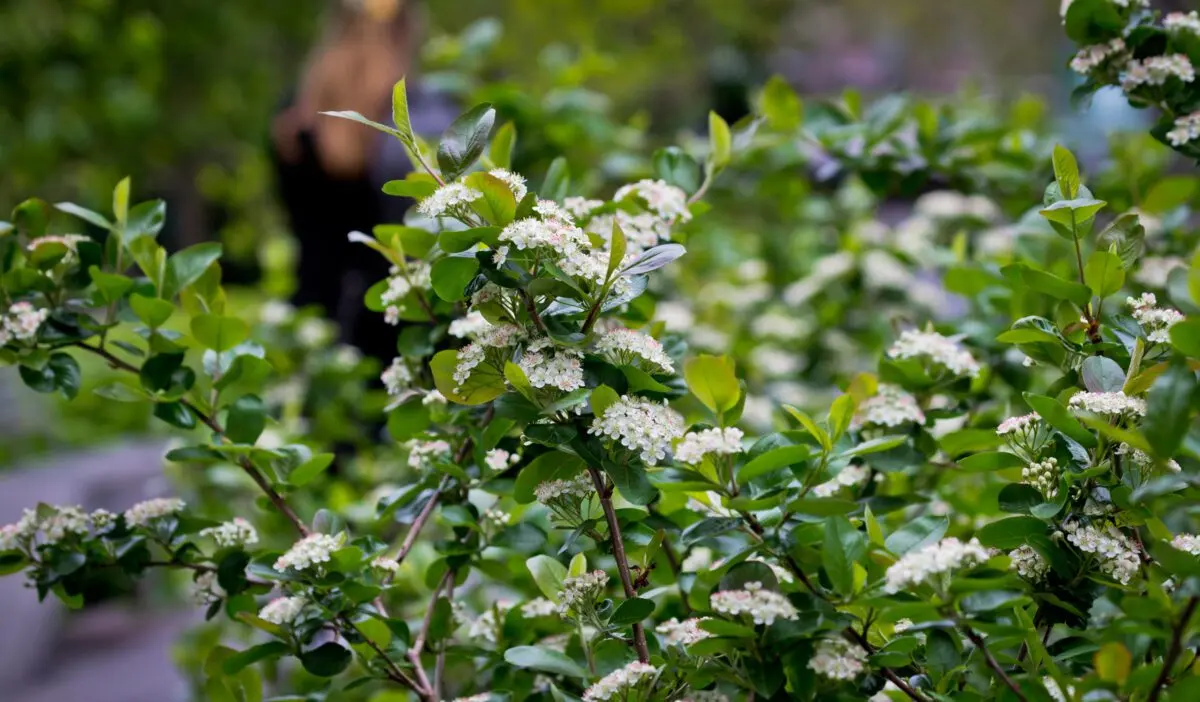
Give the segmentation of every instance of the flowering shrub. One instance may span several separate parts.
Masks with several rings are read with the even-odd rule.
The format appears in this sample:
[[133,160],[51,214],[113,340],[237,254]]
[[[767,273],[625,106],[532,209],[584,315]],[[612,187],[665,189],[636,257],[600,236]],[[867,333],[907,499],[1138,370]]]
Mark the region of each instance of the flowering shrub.
[[[271,682],[275,692],[342,699],[385,690],[426,700],[1018,699],[1185,699],[1196,690],[1191,619],[1200,595],[1200,551],[1192,524],[1193,425],[1200,324],[1191,319],[1199,278],[1181,267],[1162,284],[1145,284],[1145,229],[1134,211],[1107,218],[1067,150],[1053,151],[1053,181],[1029,224],[996,248],[979,246],[935,262],[972,312],[955,327],[918,306],[824,410],[813,414],[786,402],[748,433],[751,398],[731,356],[689,353],[654,300],[707,212],[702,199],[753,133],[712,116],[703,167],[678,149],[656,157],[666,173],[619,187],[608,200],[573,196],[566,168],[554,166],[538,185],[509,169],[513,135],[486,104],[469,110],[446,131],[434,154],[409,129],[403,82],[396,88],[392,126],[339,112],[400,139],[420,169],[385,191],[420,201],[409,221],[350,236],[391,262],[391,274],[368,291],[365,304],[397,326],[398,356],[381,373],[391,447],[334,465],[333,435],[263,439],[283,412],[268,396],[271,373],[305,358],[263,351],[247,323],[227,310],[215,245],[200,245],[169,255],[154,241],[164,214],[158,202],[130,206],[128,181],[116,188],[112,218],[65,203],[55,207],[107,232],[103,239],[48,234],[49,207],[35,200],[20,204],[0,235],[5,334],[1,355],[34,390],[75,395],[81,382],[76,354],[96,355],[129,378],[97,391],[113,401],[151,403],[156,417],[190,433],[166,458],[200,471],[233,467],[262,500],[228,517],[169,497],[136,504],[120,514],[40,504],[0,532],[0,566],[75,607],[90,599],[94,575],[112,569],[135,578],[154,568],[185,571],[210,618],[228,621],[240,648],[210,643],[198,684],[207,699],[259,699],[262,668],[303,672]],[[915,237],[931,250],[941,224],[999,220],[989,200],[942,193],[917,204],[931,224]],[[277,333],[289,316],[274,308],[256,338]],[[785,293],[785,303],[801,307],[822,289]]]

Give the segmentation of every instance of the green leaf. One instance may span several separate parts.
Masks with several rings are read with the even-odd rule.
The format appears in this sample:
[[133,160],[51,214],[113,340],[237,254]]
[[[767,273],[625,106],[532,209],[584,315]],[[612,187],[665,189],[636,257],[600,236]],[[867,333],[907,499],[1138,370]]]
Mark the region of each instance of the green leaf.
[[266,418],[266,405],[258,396],[248,394],[240,397],[229,406],[225,428],[225,434],[232,442],[240,444],[254,444],[265,428]]
[[1029,542],[1032,537],[1041,536],[1046,533],[1046,524],[1041,520],[1033,517],[1023,516],[1016,516],[995,521],[981,527],[977,533],[977,537],[983,545],[1001,549],[1012,549]]
[[648,599],[635,597],[621,602],[617,607],[609,621],[613,625],[627,625],[642,621],[653,614],[655,607],[654,602]]
[[544,555],[536,555],[526,560],[526,565],[539,589],[546,598],[555,603],[559,603],[559,594],[562,590],[564,580],[567,576],[567,568],[550,556]]
[[411,175],[403,180],[394,180],[386,182],[381,189],[384,193],[391,196],[423,199],[436,192],[438,185],[430,178],[424,178],[417,176]]
[[620,399],[618,393],[610,387],[602,384],[596,387],[592,392],[589,399],[590,404],[593,414],[597,417],[602,417],[606,409]]
[[848,595],[853,592],[854,580],[854,565],[866,554],[866,544],[864,536],[843,516],[835,516],[824,521],[824,539],[822,553],[822,562],[831,583],[836,591],[843,595]]
[[313,675],[321,677],[333,677],[340,673],[348,667],[352,659],[352,655],[350,650],[337,643],[330,641],[312,650],[301,653],[299,657],[305,670]]
[[516,130],[513,122],[507,122],[497,129],[488,150],[488,157],[494,166],[501,168],[510,168],[516,137]]
[[218,352],[228,351],[244,341],[249,337],[250,329],[248,324],[241,319],[213,314],[203,314],[193,318],[191,322],[191,331],[196,340],[204,346]]
[[362,124],[400,139],[404,141],[404,137],[399,130],[387,125],[371,120],[360,113],[356,111],[321,111],[321,115],[344,119]]
[[551,163],[548,169],[542,186],[538,192],[544,198],[557,201],[561,200],[567,195],[570,185],[570,173],[566,159],[559,155]]
[[534,646],[516,646],[505,651],[504,656],[505,661],[511,665],[521,668],[540,671],[552,674],[578,678],[585,680],[589,677],[585,669],[564,654],[551,649]]
[[438,236],[438,245],[448,253],[458,253],[471,248],[481,242],[486,243],[490,249],[497,249],[499,244],[500,227],[474,227],[466,230],[449,230],[441,232]]
[[475,258],[446,257],[440,259],[433,264],[430,274],[432,286],[439,297],[449,302],[454,302],[465,299],[467,287],[479,272],[479,264]]
[[623,498],[636,505],[647,505],[654,501],[658,494],[658,490],[651,484],[647,476],[645,467],[632,461],[627,463],[616,463],[606,460],[603,464],[604,471],[612,480],[617,489]]
[[1200,359],[1200,319],[1189,318],[1170,326],[1169,333],[1172,345],[1180,352],[1191,358]]
[[161,295],[165,299],[171,299],[178,293],[199,280],[209,267],[222,256],[222,244],[209,242],[191,246],[169,257]]
[[64,397],[71,399],[77,397],[81,381],[81,372],[78,364],[72,356],[62,352],[54,352],[45,364],[38,368],[23,365],[19,367],[19,374],[28,387],[39,393],[61,392]]
[[1179,449],[1191,425],[1191,411],[1192,401],[1196,394],[1197,383],[1194,371],[1181,361],[1171,364],[1165,372],[1161,374],[1151,387],[1147,400],[1147,411],[1143,429],[1144,435],[1158,457],[1165,460],[1171,458]]
[[1152,185],[1139,205],[1139,209],[1152,215],[1160,216],[1189,203],[1195,198],[1200,182],[1194,176],[1177,175],[1160,178]]
[[517,205],[512,191],[508,184],[489,173],[477,172],[466,177],[465,182],[468,186],[482,193],[483,197],[477,198],[471,202],[472,209],[482,217],[488,224],[498,227],[503,227],[512,222],[515,216]]
[[1095,436],[1090,432],[1059,402],[1055,398],[1029,393],[1024,393],[1024,398],[1031,408],[1039,414],[1043,420],[1053,427],[1087,448],[1095,448],[1097,443]]
[[1004,486],[998,496],[999,509],[1004,512],[1017,513],[1028,513],[1032,508],[1045,502],[1041,492],[1032,486],[1021,483],[1013,483]]
[[631,263],[621,270],[621,275],[627,277],[643,274],[661,268],[684,255],[687,250],[681,245],[676,243],[660,244],[647,250]]
[[1093,252],[1085,267],[1085,281],[1095,295],[1102,298],[1113,294],[1119,291],[1125,282],[1125,272],[1121,259],[1117,254],[1104,250]]
[[103,272],[100,268],[92,264],[89,268],[89,274],[97,290],[100,294],[101,301],[106,304],[111,304],[121,299],[133,288],[135,283],[132,279],[122,275]]
[[889,551],[899,556],[916,549],[940,540],[950,524],[946,517],[923,516],[909,522],[887,537],[885,545]]
[[409,148],[415,148],[415,137],[411,122],[406,90],[406,79],[402,78],[393,86],[392,99],[392,116],[398,138]]
[[115,219],[119,223],[123,223],[128,219],[131,184],[130,177],[124,177],[115,187],[113,193],[113,210]]
[[1095,214],[1108,203],[1088,197],[1081,197],[1077,199],[1068,199],[1060,200],[1040,210],[1040,214],[1052,223],[1062,226],[1067,232],[1072,233],[1077,237],[1082,234],[1079,229],[1094,218]]
[[1024,282],[1033,290],[1055,298],[1070,301],[1081,307],[1089,302],[1092,294],[1090,289],[1085,285],[1065,280],[1046,272],[1022,266],[1020,270]]
[[1103,356],[1090,356],[1082,363],[1081,374],[1085,387],[1091,392],[1120,392],[1126,383],[1125,373],[1115,361]]
[[687,360],[684,365],[684,375],[689,390],[711,411],[719,416],[737,405],[741,393],[734,367],[734,361],[728,356],[701,355]]
[[437,388],[446,398],[456,403],[466,405],[477,405],[486,403],[503,394],[506,390],[505,381],[499,370],[490,364],[482,363],[473,369],[469,378],[460,387],[453,375],[458,363],[458,351],[446,350],[438,353],[430,360],[430,367]]
[[470,168],[483,152],[495,120],[495,111],[491,105],[485,103],[472,108],[454,121],[443,134],[437,152],[437,159],[444,178],[448,181],[453,180]]
[[805,461],[811,456],[812,451],[810,447],[805,445],[795,445],[793,446],[784,446],[769,450],[760,454],[741,467],[737,472],[737,479],[740,484],[745,484],[757,478]]
[[836,443],[849,427],[855,410],[855,403],[853,397],[847,393],[837,397],[833,402],[828,416],[827,423],[829,427],[832,441]]
[[1025,461],[1013,453],[999,452],[989,452],[976,454],[957,460],[958,467],[965,472],[971,473],[980,472],[987,472],[1023,466]]
[[710,150],[708,167],[711,173],[719,172],[730,163],[732,155],[732,138],[728,124],[714,111],[709,112],[709,132]]
[[570,479],[580,474],[587,467],[582,459],[575,455],[559,451],[550,451],[539,455],[528,464],[522,467],[514,483],[513,498],[519,504],[529,504],[535,500],[534,490],[538,484],[555,479]]
[[784,410],[786,411],[801,424],[801,426],[819,442],[825,451],[832,450],[832,441],[828,434],[816,424],[808,414],[799,409],[789,405],[784,405]]
[[1123,644],[1114,641],[1103,644],[1093,657],[1097,676],[1104,681],[1123,685],[1130,675],[1132,664],[1132,656]]
[[613,217],[612,230],[611,229],[609,252],[609,260],[606,275],[606,281],[610,281],[623,261],[626,253],[627,241],[624,233],[618,223],[617,218]]
[[1070,200],[1077,196],[1081,181],[1077,163],[1072,153],[1061,145],[1054,146],[1052,162],[1056,180],[1063,198]]
[[792,133],[801,126],[803,119],[803,106],[801,100],[783,77],[778,75],[773,75],[764,86],[760,102],[759,108],[771,129],[779,132]]
[[159,298],[148,297],[135,293],[128,298],[130,306],[136,316],[145,324],[152,329],[156,329],[166,322],[177,308],[170,302]]
[[95,226],[106,230],[111,229],[112,225],[104,216],[96,212],[73,203],[67,202],[59,202],[54,205],[54,208],[60,211],[84,220]]

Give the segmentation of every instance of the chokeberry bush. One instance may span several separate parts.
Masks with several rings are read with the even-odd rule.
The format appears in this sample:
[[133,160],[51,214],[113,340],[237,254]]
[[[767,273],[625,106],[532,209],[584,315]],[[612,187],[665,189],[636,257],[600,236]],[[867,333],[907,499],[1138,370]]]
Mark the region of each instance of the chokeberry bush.
[[[111,214],[26,200],[0,228],[1,357],[35,391],[77,395],[83,358],[97,358],[125,377],[95,391],[109,401],[145,404],[182,437],[166,456],[184,497],[142,501],[119,513],[40,504],[0,532],[0,568],[75,608],[93,601],[105,577],[181,572],[213,624],[191,641],[197,697],[215,700],[627,700],[1186,700],[1200,693],[1193,614],[1200,597],[1200,540],[1195,531],[1197,364],[1200,360],[1200,274],[1188,267],[1187,198],[1160,197],[1161,217],[1148,216],[1139,189],[1118,209],[1094,196],[1069,150],[1054,147],[1022,187],[997,159],[1020,163],[1041,148],[1019,128],[1001,148],[978,146],[978,133],[941,129],[937,111],[879,106],[860,125],[858,107],[812,129],[843,170],[862,175],[839,186],[823,228],[848,232],[798,279],[760,280],[773,263],[745,262],[723,288],[692,288],[686,253],[707,241],[708,193],[722,203],[753,178],[784,185],[769,156],[791,164],[802,106],[777,84],[764,91],[764,116],[731,127],[713,114],[706,145],[662,151],[651,159],[657,176],[583,195],[565,161],[554,162],[536,185],[510,168],[516,133],[483,104],[460,116],[432,149],[410,129],[403,81],[395,88],[392,124],[335,112],[400,140],[416,170],[384,191],[418,201],[406,222],[349,235],[391,263],[364,303],[396,327],[397,357],[381,371],[382,391],[365,386],[371,363],[334,344],[328,328],[274,302],[250,325],[221,287],[220,246],[205,243],[169,255],[155,240],[166,214],[160,202],[131,204],[129,181],[117,185]],[[1040,192],[1017,220],[980,193],[930,192],[898,227],[875,220],[873,187],[944,173],[975,189],[1001,176],[1007,194]],[[839,389],[828,402],[768,400],[757,389],[767,368],[775,383],[811,379]],[[729,354],[696,353],[696,309],[708,313],[710,351],[748,324],[756,341]],[[977,145],[979,157],[955,165],[939,161],[958,137]],[[369,442],[370,406],[386,412],[386,443]],[[56,234],[66,216],[84,222],[93,234]],[[750,305],[729,304],[754,286]]]

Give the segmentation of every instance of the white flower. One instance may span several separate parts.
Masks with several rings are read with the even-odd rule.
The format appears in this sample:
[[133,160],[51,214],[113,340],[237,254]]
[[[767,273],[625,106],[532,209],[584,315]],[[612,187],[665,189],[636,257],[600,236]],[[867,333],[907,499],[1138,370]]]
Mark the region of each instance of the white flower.
[[682,436],[684,432],[684,422],[682,416],[672,410],[666,402],[659,404],[638,397],[624,396],[605,409],[603,416],[595,418],[588,432],[617,441],[627,449],[638,453],[643,462],[652,466],[665,458],[672,441]]
[[527,377],[531,386],[535,388],[554,388],[563,392],[571,392],[584,386],[582,359],[582,354],[572,349],[556,347],[547,339],[539,339],[529,345],[518,364]]
[[37,309],[30,303],[26,301],[19,301],[10,306],[5,316],[0,319],[0,344],[7,343],[12,340],[23,341],[30,341],[34,339],[40,327],[48,317],[51,312],[47,309]]
[[466,697],[455,698],[452,702],[489,702],[493,696],[491,692],[483,692],[485,693],[480,693]]
[[424,396],[422,400],[422,406],[441,405],[445,405],[447,401],[444,395],[436,389],[430,389]]
[[21,548],[24,542],[24,538],[18,525],[16,524],[7,524],[0,528],[0,552],[15,550]]
[[558,219],[542,220],[531,218],[525,218],[508,224],[499,234],[499,240],[510,244],[521,250],[547,249],[562,256],[587,248],[590,244],[585,233],[574,225]]
[[886,581],[885,590],[890,593],[895,593],[907,588],[912,588],[929,582],[956,569],[968,568],[986,561],[989,557],[989,552],[974,538],[965,543],[956,538],[951,537],[906,554],[888,568],[885,575]]
[[[893,702],[893,697],[887,693],[893,692],[900,693],[903,691],[889,680],[887,681],[882,689],[867,699],[867,702]],[[904,698],[908,698],[906,694]]]
[[[1139,468],[1144,469],[1152,469],[1157,467],[1155,460],[1149,454],[1126,443],[1121,443],[1116,447],[1115,454],[1122,456],[1127,456],[1132,463]],[[1162,465],[1168,470],[1172,472],[1180,472],[1183,468],[1173,459],[1169,459]]]
[[295,543],[290,549],[276,560],[274,567],[278,571],[290,570],[305,570],[323,563],[329,562],[333,553],[341,547],[342,538],[320,533],[316,533],[308,536]]
[[205,571],[197,576],[192,587],[192,596],[194,601],[200,605],[205,605],[210,604],[223,598],[227,594],[220,585],[215,571]]
[[512,607],[511,602],[499,601],[469,622],[468,636],[475,639],[482,639],[493,644],[497,642],[502,626],[503,618]]
[[679,702],[730,702],[729,698],[724,694],[717,690],[697,690],[689,693],[686,697],[682,698]]
[[493,327],[482,314],[476,310],[472,310],[466,316],[455,319],[451,322],[448,329],[449,334],[457,338],[468,338],[472,339],[476,338],[489,330]]
[[116,515],[104,509],[96,509],[89,516],[93,530],[97,533],[103,533],[108,531],[115,525],[116,519]]
[[1127,48],[1122,38],[1117,38],[1107,43],[1087,46],[1082,48],[1071,61],[1070,66],[1072,70],[1082,75],[1086,75],[1109,60],[1123,57]]
[[323,319],[309,318],[302,321],[296,330],[297,339],[304,347],[313,348],[325,345],[332,339],[333,335],[330,325]]
[[411,370],[404,364],[404,359],[400,357],[395,357],[391,364],[381,375],[381,380],[384,384],[389,396],[395,396],[401,394],[409,385],[412,381],[413,377]]
[[512,454],[505,450],[497,448],[488,451],[485,455],[485,463],[490,470],[499,472],[516,463],[520,460],[518,455]]
[[1029,432],[1030,428],[1035,428],[1040,423],[1041,419],[1038,413],[1034,412],[1028,414],[1006,419],[1000,423],[996,430],[997,435],[1002,436]]
[[901,634],[911,629],[914,624],[912,620],[907,618],[901,618],[894,623],[893,630],[895,634]]
[[814,497],[831,497],[844,487],[853,487],[863,484],[869,476],[869,470],[866,466],[856,465],[846,465],[838,474],[828,481],[817,485],[812,490]]
[[157,498],[145,501],[136,504],[124,512],[124,519],[129,527],[142,527],[150,525],[154,520],[172,515],[184,509],[186,505],[183,501],[177,498]]
[[1179,534],[1172,539],[1171,544],[1175,549],[1186,552],[1195,556],[1200,556],[1200,536],[1189,534]]
[[86,535],[90,530],[91,523],[89,515],[77,506],[59,506],[53,508],[53,514],[41,520],[39,526],[47,543],[56,543],[71,535]]
[[1143,85],[1161,86],[1170,78],[1174,77],[1185,83],[1193,82],[1195,76],[1193,67],[1187,55],[1183,54],[1175,54],[1168,56],[1155,56],[1140,60],[1130,60],[1121,75],[1121,86],[1124,91],[1131,92]]
[[712,550],[706,547],[694,547],[683,561],[680,567],[681,572],[690,573],[700,572],[709,569],[713,563],[713,554]]
[[975,195],[967,195],[950,190],[928,192],[919,197],[914,204],[914,212],[918,217],[939,220],[957,219],[967,217],[985,220],[995,219],[999,213],[997,206],[987,198]]
[[1162,308],[1156,307],[1157,301],[1155,293],[1145,292],[1138,298],[1129,297],[1126,301],[1131,310],[1132,315],[1147,333],[1147,340],[1153,343],[1169,343],[1169,330],[1172,326],[1186,318],[1179,311],[1171,308]]
[[584,218],[594,210],[606,204],[602,200],[590,199],[578,196],[572,196],[564,199],[563,204],[563,208],[572,216],[576,218]]
[[1166,136],[1171,145],[1178,147],[1194,140],[1200,136],[1200,110],[1189,114],[1176,118],[1173,125],[1174,128],[1167,132]]
[[409,467],[419,471],[431,468],[440,459],[449,457],[451,447],[446,441],[440,440],[422,441],[424,440],[412,439],[405,444],[409,451],[407,462]]
[[654,631],[663,636],[667,646],[679,644],[687,646],[712,636],[710,632],[706,631],[698,626],[707,618],[691,618],[681,622],[675,617],[658,625]]
[[281,626],[291,624],[300,614],[308,602],[302,597],[281,597],[272,600],[261,609],[258,616],[263,620]]
[[614,365],[634,365],[650,372],[666,374],[675,372],[672,359],[667,355],[659,341],[644,333],[624,328],[619,328],[607,332],[600,336],[596,344],[596,350],[607,357]]
[[489,171],[490,175],[504,182],[512,192],[515,201],[519,203],[527,195],[526,179],[521,175],[502,168],[496,168]]
[[[1144,286],[1152,288],[1161,289],[1166,287],[1171,272],[1177,268],[1186,268],[1187,264],[1183,259],[1175,256],[1148,256],[1141,259],[1139,268],[1133,275],[1134,280]],[[1200,124],[1200,111],[1197,115],[1197,124]]]
[[1056,680],[1051,677],[1047,676],[1042,679],[1043,685],[1047,692],[1054,702],[1068,702],[1068,698],[1075,699],[1075,688],[1068,685],[1066,695],[1063,691]]
[[1028,463],[1022,470],[1022,482],[1038,489],[1046,499],[1053,499],[1058,493],[1060,473],[1056,458],[1048,457],[1042,461]]
[[1080,392],[1072,396],[1069,401],[1070,408],[1113,417],[1124,415],[1139,416],[1144,416],[1146,412],[1146,400],[1127,396],[1124,392]]
[[865,670],[865,664],[868,653],[858,645],[842,639],[823,639],[818,643],[814,656],[809,660],[808,667],[824,677],[836,680],[853,680]]
[[482,517],[484,527],[489,527],[495,530],[499,530],[505,527],[510,523],[512,518],[511,514],[495,507],[485,510]]
[[559,594],[558,612],[563,615],[567,615],[573,611],[588,611],[602,595],[610,577],[603,570],[595,570],[578,576],[564,578],[562,590]]
[[1027,545],[1022,545],[1007,554],[1011,560],[1011,569],[1015,570],[1020,576],[1034,583],[1042,581],[1049,572],[1049,564],[1038,551]]
[[385,556],[379,556],[373,559],[371,564],[373,568],[395,575],[399,571],[400,565],[395,559]]
[[542,199],[537,201],[533,208],[534,212],[541,216],[544,220],[557,220],[563,224],[573,225],[574,221],[570,213],[555,202],[551,200]]
[[675,447],[674,457],[677,462],[687,464],[700,464],[706,454],[725,455],[731,455],[741,453],[744,449],[742,444],[743,432],[736,428],[711,428],[696,432],[688,432]]
[[645,179],[634,183],[623,186],[616,191],[613,200],[620,202],[631,196],[641,200],[649,210],[665,220],[673,220],[677,219],[681,222],[690,221],[691,215],[687,208],[687,195],[683,190],[664,181]]
[[980,367],[977,361],[958,341],[958,337],[946,337],[933,331],[906,330],[887,352],[890,358],[899,359],[920,359],[937,367],[944,368],[955,376],[966,377],[974,377],[978,375]]
[[1200,35],[1200,13],[1193,11],[1186,14],[1179,12],[1174,12],[1167,14],[1163,21],[1163,28],[1169,32],[1176,33],[1190,33],[1194,35]]
[[218,547],[223,548],[239,546],[252,546],[258,543],[258,535],[256,529],[245,519],[239,517],[229,521],[225,522],[218,526],[204,529],[199,532],[200,536],[212,537]]
[[487,362],[501,368],[508,357],[506,350],[524,337],[524,331],[519,327],[510,323],[497,326],[491,326],[478,336],[476,340],[459,350],[453,378],[460,386],[467,381],[475,367],[482,363]]
[[1137,572],[1140,566],[1140,559],[1136,545],[1115,526],[1101,528],[1094,525],[1082,525],[1078,522],[1071,522],[1064,525],[1067,540],[1082,552],[1099,556],[1099,570],[1123,584],[1127,584]]
[[582,473],[575,477],[565,480],[559,479],[541,482],[535,487],[534,492],[536,499],[543,504],[548,504],[559,498],[566,498],[576,501],[590,496],[595,490],[594,484],[590,476],[586,473]]
[[769,378],[780,378],[796,375],[802,368],[802,357],[792,352],[784,350],[778,347],[766,345],[756,345],[751,352],[751,360],[754,366],[765,376]]
[[852,427],[856,429],[867,427],[896,427],[908,423],[924,424],[925,416],[914,397],[896,385],[880,384],[876,395],[868,398],[859,405],[852,421]]
[[636,690],[642,690],[643,684],[654,680],[660,671],[657,667],[638,661],[634,661],[604,677],[585,691],[582,698],[584,702],[598,702],[612,700],[641,699],[640,696],[630,697],[630,693]]
[[451,213],[456,209],[482,197],[482,193],[461,183],[451,183],[442,186],[418,204],[417,208],[420,213],[429,217],[440,217]]
[[539,597],[524,603],[520,607],[522,616],[527,619],[549,616],[557,612],[557,606],[548,599]]
[[747,582],[742,589],[719,591],[712,594],[710,600],[713,611],[731,616],[748,615],[756,625],[771,625],[778,619],[794,620],[798,618],[798,611],[785,596],[777,592],[764,589],[760,582]]
[[408,308],[408,297],[413,291],[429,289],[431,285],[431,269],[428,263],[423,261],[409,261],[402,264],[403,268],[394,265],[391,269],[387,287],[383,292],[380,299],[385,308],[385,321],[389,324],[395,325],[400,323],[400,315]]
[[279,326],[287,323],[293,319],[296,311],[294,306],[286,302],[278,300],[268,300],[259,310],[259,318],[262,323],[271,326]]

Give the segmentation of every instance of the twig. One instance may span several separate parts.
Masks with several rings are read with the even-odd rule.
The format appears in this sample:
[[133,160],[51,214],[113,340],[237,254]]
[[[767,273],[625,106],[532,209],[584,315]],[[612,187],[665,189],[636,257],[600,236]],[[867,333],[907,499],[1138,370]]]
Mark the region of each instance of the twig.
[[424,671],[420,656],[424,649],[439,594],[446,585],[448,578],[452,583],[455,576],[454,570],[449,570],[434,590],[431,599],[430,604],[427,608],[421,629],[408,652],[408,658],[414,667],[421,689],[425,691],[424,697],[434,702],[439,699],[433,694],[433,686]]
[[988,649],[984,640],[977,632],[964,622],[960,621],[958,624],[968,638],[984,656],[988,665],[1011,690],[1021,702],[1029,702],[1021,691],[1019,687],[999,664]]
[[[279,512],[285,516],[302,536],[308,536],[311,532],[304,523],[258,469],[246,457],[237,457],[236,462],[265,494]],[[80,342],[76,342],[76,346],[104,358],[112,367],[134,373],[139,373],[138,369],[104,349]],[[186,408],[223,440],[225,436],[224,430],[214,417],[205,413],[189,400],[181,398],[178,402]]]
[[1167,682],[1171,670],[1182,651],[1182,640],[1183,634],[1200,600],[1199,596],[1191,596],[1177,624],[1173,627],[1171,642],[1163,660],[1163,666],[1153,685],[1152,690],[1146,702],[1157,702]]
[[403,684],[419,695],[424,695],[418,684],[403,672],[378,644],[365,634],[349,619],[343,619],[345,625],[353,629],[384,662],[388,670],[389,679]]
[[[442,693],[444,674],[446,650],[445,642],[442,642],[437,654],[435,666],[435,672],[433,686],[433,698],[439,700],[442,698]],[[455,569],[451,569],[448,574],[445,595],[447,599],[453,602],[456,577]]]
[[[611,499],[611,490],[605,483],[605,479],[598,469],[589,465],[588,470],[599,495],[609,529],[613,552],[626,598],[635,598],[637,594],[634,587],[619,525]],[[641,663],[649,663],[649,656],[644,629],[639,622],[632,625],[634,647]]]

